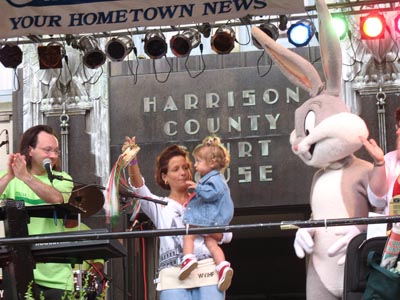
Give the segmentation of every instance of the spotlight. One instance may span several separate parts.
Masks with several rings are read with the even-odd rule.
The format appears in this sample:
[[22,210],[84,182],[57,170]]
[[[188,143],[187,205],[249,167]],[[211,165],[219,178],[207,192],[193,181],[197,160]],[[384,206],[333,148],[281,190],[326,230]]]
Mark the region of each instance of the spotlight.
[[18,46],[14,45],[15,46],[6,45],[0,49],[0,62],[7,68],[13,68],[15,69],[22,61],[23,55],[22,51]]
[[310,41],[315,33],[315,27],[313,22],[309,20],[305,19],[303,19],[291,25],[287,32],[288,37],[288,41],[292,44],[297,47],[301,47],[307,45]]
[[44,46],[38,46],[38,50],[39,64],[40,69],[45,69],[62,68],[62,59],[65,55],[65,49],[63,45],[57,42],[52,42]]
[[209,23],[204,23],[198,27],[199,32],[206,38],[210,37],[211,33],[211,24]]
[[395,18],[394,23],[395,31],[400,34],[400,14]]
[[145,52],[149,57],[153,59],[157,59],[163,57],[167,52],[167,45],[166,43],[164,34],[159,30],[150,30],[145,34],[144,41],[144,50]]
[[225,25],[223,25],[217,29],[215,33],[212,37],[211,40],[211,46],[213,51],[214,51],[218,54],[226,54],[230,53],[233,49],[234,47],[235,37],[235,33],[232,28],[232,27]]
[[[279,32],[277,27],[274,25],[270,23],[264,23],[257,27],[260,29],[271,38],[276,41],[277,40],[279,36]],[[252,38],[253,44],[256,48],[260,49],[264,49],[262,47],[257,40],[253,37]]]
[[383,15],[376,13],[372,13],[365,16],[360,17],[360,27],[361,39],[367,40],[376,39],[380,39],[384,38],[386,23],[384,18]]
[[124,37],[114,38],[110,39],[107,43],[105,47],[105,51],[108,58],[113,61],[121,61],[133,50],[134,44],[131,38],[130,38],[126,36],[122,36]]
[[279,24],[278,26],[279,30],[283,31],[287,30],[288,17],[285,15],[279,15]]
[[79,39],[78,46],[78,48],[84,53],[83,58],[83,62],[88,68],[95,69],[99,67],[105,63],[106,57],[105,53],[101,50],[99,48],[97,41],[94,37],[88,36],[84,36]]
[[347,35],[349,29],[348,28],[348,24],[346,19],[342,16],[334,16],[332,17],[333,27],[337,34],[340,40],[344,40]]
[[201,38],[200,34],[197,30],[193,29],[188,29],[183,32],[183,33],[175,35],[171,38],[170,42],[170,46],[171,50],[175,56],[180,57],[184,57],[189,55],[192,49],[196,48],[200,43],[201,42]]

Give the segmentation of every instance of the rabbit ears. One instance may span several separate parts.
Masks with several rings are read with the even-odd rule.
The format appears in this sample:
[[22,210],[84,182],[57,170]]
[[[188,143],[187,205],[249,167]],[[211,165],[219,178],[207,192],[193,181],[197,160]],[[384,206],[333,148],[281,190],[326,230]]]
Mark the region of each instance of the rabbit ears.
[[[312,64],[301,56],[277,43],[261,30],[255,26],[252,30],[252,34],[256,40],[260,43],[271,58],[278,66],[286,77],[294,84],[309,92],[310,96],[313,97],[320,93],[324,86],[318,73]],[[339,38],[336,34],[332,23],[332,19],[327,6],[324,0],[316,0],[316,4],[319,20],[319,38],[321,55],[326,81],[326,93],[335,96],[339,96],[341,89],[341,74],[342,58]]]

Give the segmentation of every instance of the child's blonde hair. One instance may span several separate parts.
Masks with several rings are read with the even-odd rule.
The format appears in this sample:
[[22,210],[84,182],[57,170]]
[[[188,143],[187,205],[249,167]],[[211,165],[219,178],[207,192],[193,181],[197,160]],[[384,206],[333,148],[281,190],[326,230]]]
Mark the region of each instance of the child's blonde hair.
[[[227,167],[229,166],[230,162],[230,155],[228,150],[224,146],[221,142],[220,138],[215,135],[211,135],[203,139],[202,143],[196,146],[193,151],[193,156],[195,157],[197,156],[202,158],[213,165],[213,169],[221,171],[219,172],[224,172]],[[201,151],[204,149],[206,151]]]

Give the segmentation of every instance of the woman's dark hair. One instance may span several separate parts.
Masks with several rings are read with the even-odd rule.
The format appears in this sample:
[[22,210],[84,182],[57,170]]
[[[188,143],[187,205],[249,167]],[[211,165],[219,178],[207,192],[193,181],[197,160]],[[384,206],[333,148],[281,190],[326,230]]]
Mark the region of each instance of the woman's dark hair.
[[[23,155],[25,155],[27,166],[30,169],[32,165],[32,159],[30,155],[29,156],[30,147],[35,148],[36,148],[38,139],[38,134],[41,132],[45,132],[54,136],[57,138],[57,136],[53,128],[47,125],[36,125],[26,130],[23,134],[19,144],[19,152]],[[55,171],[60,169],[60,161],[59,159],[57,163],[54,167]]]
[[185,158],[189,167],[191,173],[192,171],[192,164],[189,157],[189,152],[182,147],[178,145],[174,144],[164,149],[157,158],[156,163],[155,181],[160,187],[166,190],[170,190],[169,184],[166,184],[162,178],[162,175],[167,173],[169,161],[174,157],[181,156]]

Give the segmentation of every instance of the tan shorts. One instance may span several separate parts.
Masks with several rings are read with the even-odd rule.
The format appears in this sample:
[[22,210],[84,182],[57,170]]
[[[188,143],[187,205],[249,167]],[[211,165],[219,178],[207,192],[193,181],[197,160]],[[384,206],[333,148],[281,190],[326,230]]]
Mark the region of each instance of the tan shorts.
[[208,258],[210,259],[205,259],[198,262],[198,267],[192,271],[188,278],[184,280],[179,280],[178,276],[179,276],[180,267],[169,267],[161,270],[159,274],[159,278],[156,290],[159,291],[170,289],[185,289],[218,284],[218,274],[215,269],[215,264],[213,258]]

